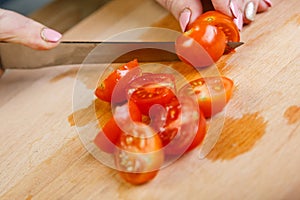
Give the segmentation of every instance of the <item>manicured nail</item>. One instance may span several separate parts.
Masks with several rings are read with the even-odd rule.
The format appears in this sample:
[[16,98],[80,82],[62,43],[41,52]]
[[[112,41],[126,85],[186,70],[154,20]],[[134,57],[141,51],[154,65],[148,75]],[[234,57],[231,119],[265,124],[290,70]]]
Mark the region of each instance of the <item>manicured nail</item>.
[[246,4],[245,9],[245,18],[249,20],[250,21],[254,21],[256,13],[256,10],[254,2],[250,1]]
[[243,26],[243,14],[240,12],[238,12],[238,14],[237,18],[234,18],[233,22],[234,20],[234,22],[237,26],[240,31],[242,30]]
[[271,0],[262,0],[270,7],[272,7],[273,4],[272,4]]
[[47,28],[43,28],[41,31],[41,38],[47,42],[51,42],[55,43],[59,41],[61,39],[62,35],[58,32],[52,29]]
[[187,26],[190,21],[191,13],[190,9],[186,8],[181,12],[181,13],[179,17],[179,21],[181,29],[184,32],[185,31]]
[[233,16],[235,17],[233,18],[237,18],[238,16],[238,7],[235,1],[236,0],[231,0],[230,3],[229,7]]

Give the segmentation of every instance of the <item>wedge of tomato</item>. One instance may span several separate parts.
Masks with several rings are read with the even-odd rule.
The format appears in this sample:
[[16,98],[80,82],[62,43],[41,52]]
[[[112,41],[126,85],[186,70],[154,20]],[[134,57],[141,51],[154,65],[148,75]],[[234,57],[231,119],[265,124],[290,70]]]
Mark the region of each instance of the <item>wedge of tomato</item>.
[[[100,149],[105,152],[108,153],[113,153],[115,150],[116,145],[122,132],[121,128],[119,127],[114,117],[114,116],[109,119],[109,120],[103,127],[102,129],[97,135],[94,140],[95,145]],[[135,103],[131,101],[129,101],[128,106],[129,112],[131,119],[125,119],[127,120],[131,120],[135,122],[140,122],[142,121],[142,117],[141,113]],[[127,104],[122,106],[126,107],[123,112],[128,112],[127,108]],[[127,116],[128,116],[128,113],[123,114]]]
[[180,103],[177,104],[173,103],[172,107],[167,109],[168,111],[166,123],[159,133],[164,145],[164,150],[165,154],[170,155],[181,155],[190,151],[202,143],[203,140],[206,133],[206,121],[202,113],[198,108],[198,104],[192,98],[188,97],[180,97]]
[[173,97],[169,103],[168,103],[164,106],[154,107],[153,111],[152,109],[150,115],[151,120],[150,125],[153,129],[157,131],[162,141],[163,146],[165,146],[170,143],[170,142],[176,135],[178,131],[180,124],[174,124],[175,121],[179,120],[179,119],[181,112],[181,106],[177,98],[178,97]]
[[[104,101],[111,102],[113,93],[117,94],[113,97],[114,102],[112,103],[118,103],[123,101],[126,100],[125,88],[128,82],[129,82],[140,75],[141,74],[141,70],[139,70],[138,65],[139,65],[137,59],[134,59],[134,60],[120,66],[112,72],[109,76],[105,78],[103,82],[97,87],[95,91],[95,95],[100,99]],[[126,77],[122,84],[118,84],[118,88],[117,89],[115,88],[118,82],[123,79],[126,75]],[[135,70],[131,70],[134,69],[135,67]],[[116,89],[117,91],[114,90]]]
[[[218,28],[219,30],[223,31],[226,37],[226,43],[229,42],[239,42],[240,40],[240,34],[238,28],[234,22],[233,23],[233,18],[230,17],[224,14],[217,11],[208,11],[198,17],[193,23],[188,26],[188,29],[196,28],[197,27],[201,27],[203,23],[209,24],[214,26]],[[229,47],[227,45],[226,50],[227,53]]]
[[161,73],[157,74],[147,73],[133,80],[129,85],[127,89],[128,99],[136,103],[140,110],[143,115],[149,115],[149,111],[152,106],[157,104],[163,106],[167,104],[175,95],[175,89],[176,91],[175,82],[175,77],[171,74],[167,74]]
[[226,105],[231,97],[233,92],[234,85],[232,80],[226,77],[207,77],[203,78],[200,78],[192,81],[182,88],[179,90],[189,90],[186,88],[188,88],[192,87],[193,91],[191,91],[194,95],[195,93],[197,97],[200,110],[201,110],[206,118],[208,118],[223,110],[223,109]]
[[117,144],[118,148],[116,150],[114,154],[116,168],[119,172],[120,176],[129,183],[137,185],[145,183],[153,179],[157,174],[164,161],[164,154],[161,150],[162,145],[159,137],[153,129],[149,126],[145,124],[141,123],[135,123],[131,127],[131,131],[126,133],[122,133]]

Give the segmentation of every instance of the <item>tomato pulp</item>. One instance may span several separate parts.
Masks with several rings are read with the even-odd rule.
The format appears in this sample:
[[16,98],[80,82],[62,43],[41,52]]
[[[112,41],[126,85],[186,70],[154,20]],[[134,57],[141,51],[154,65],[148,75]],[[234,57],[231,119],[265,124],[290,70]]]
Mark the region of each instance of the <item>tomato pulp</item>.
[[200,78],[192,81],[182,88],[180,89],[183,90],[187,90],[187,88],[192,87],[193,89],[192,93],[197,95],[198,102],[200,110],[201,110],[206,118],[208,118],[214,115],[222,110],[228,102],[232,95],[234,85],[232,80],[226,77],[208,77],[204,78]]

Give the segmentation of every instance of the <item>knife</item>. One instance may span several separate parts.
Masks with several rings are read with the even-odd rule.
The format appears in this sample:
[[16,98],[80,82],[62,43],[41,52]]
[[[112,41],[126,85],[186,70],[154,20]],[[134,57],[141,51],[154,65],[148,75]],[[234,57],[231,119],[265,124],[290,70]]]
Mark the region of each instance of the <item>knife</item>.
[[[0,42],[0,68],[5,69],[33,69],[59,65],[80,64],[110,63],[114,62],[125,63],[134,58],[136,58],[141,62],[152,62],[177,61],[179,60],[175,52],[175,41],[165,42],[108,42],[63,41],[56,47],[50,50],[34,50],[28,47],[22,45],[10,43]],[[233,49],[243,44],[242,42],[228,42],[226,45]]]

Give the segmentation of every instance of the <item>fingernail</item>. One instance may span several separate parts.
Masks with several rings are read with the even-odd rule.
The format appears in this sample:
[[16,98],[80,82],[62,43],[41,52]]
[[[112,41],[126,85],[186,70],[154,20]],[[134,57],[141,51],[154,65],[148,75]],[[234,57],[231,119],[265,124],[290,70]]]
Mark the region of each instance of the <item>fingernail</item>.
[[47,28],[43,28],[41,31],[41,38],[47,42],[51,42],[55,43],[59,41],[61,39],[62,35],[58,32],[52,29]]
[[234,22],[237,26],[240,31],[242,30],[243,26],[243,14],[240,12],[238,12],[238,14],[237,18],[234,18],[233,22],[234,20]]
[[270,7],[274,6],[272,5],[274,4],[270,1],[272,0],[262,0]]
[[247,3],[245,7],[245,18],[249,20],[250,21],[254,21],[256,13],[256,10],[254,2],[251,1]]
[[190,9],[186,8],[185,8],[181,13],[179,17],[179,21],[181,29],[184,32],[185,31],[188,24],[190,20],[191,13]]
[[235,19],[236,18],[238,17],[238,7],[235,1],[236,0],[231,0],[230,3],[229,7],[230,7],[231,12]]

